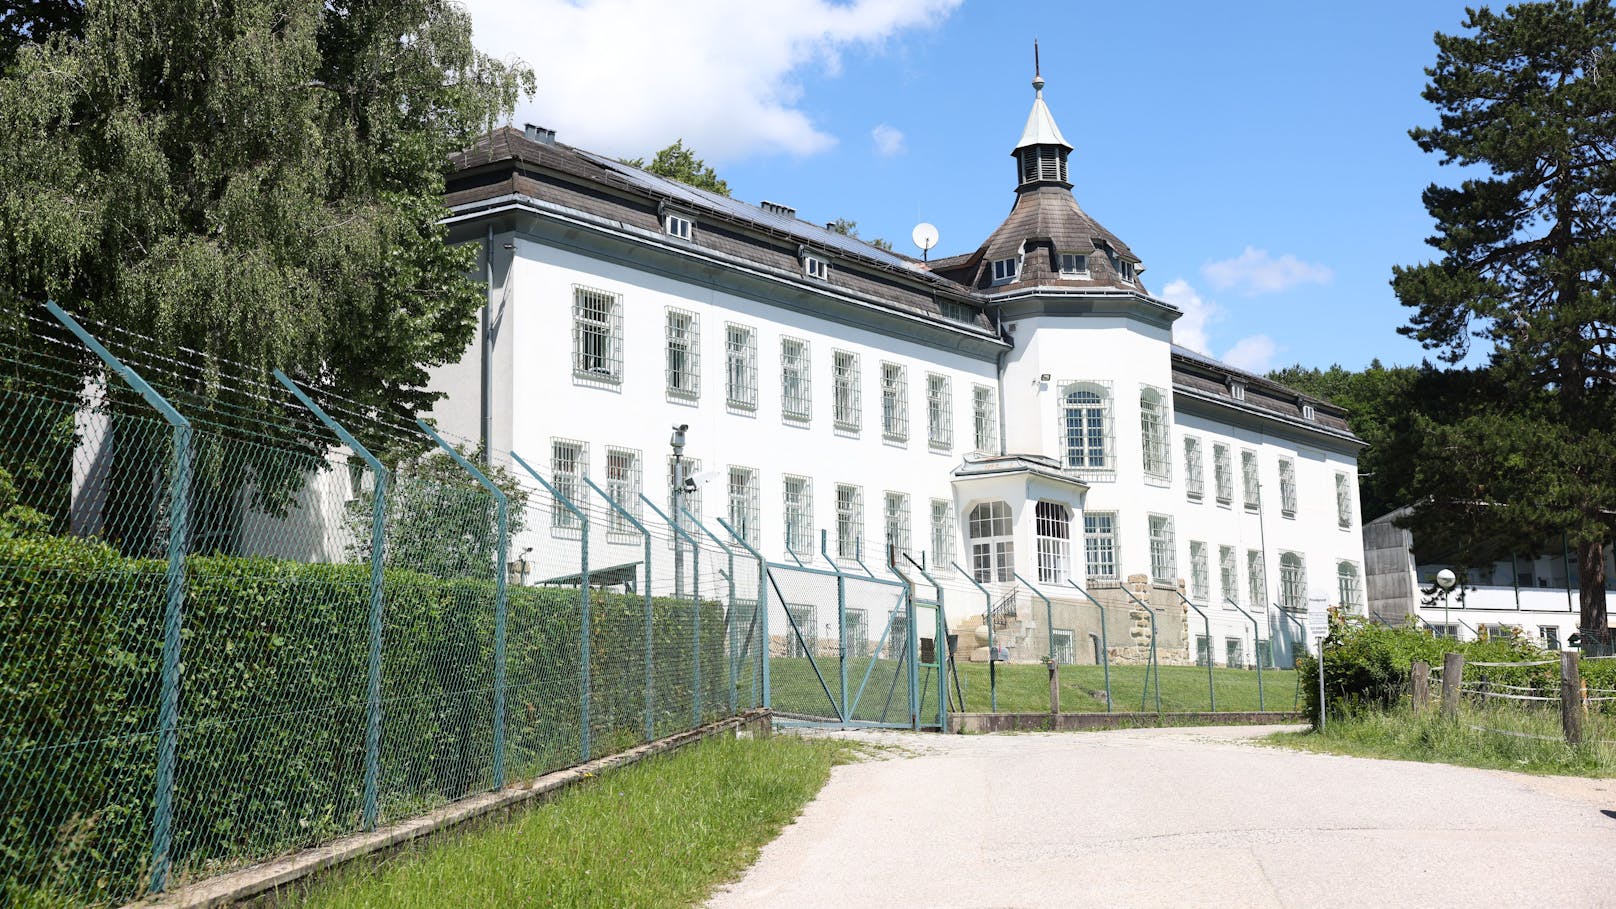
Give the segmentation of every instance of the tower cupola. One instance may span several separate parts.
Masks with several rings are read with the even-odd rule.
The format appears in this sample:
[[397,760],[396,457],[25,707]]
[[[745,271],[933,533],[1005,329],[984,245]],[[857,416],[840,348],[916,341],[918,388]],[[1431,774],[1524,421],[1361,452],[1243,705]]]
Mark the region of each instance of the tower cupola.
[[1019,183],[1018,192],[1046,185],[1057,185],[1070,190],[1067,169],[1067,157],[1074,148],[1064,139],[1042,95],[1045,83],[1035,66],[1035,77],[1031,84],[1035,90],[1035,99],[1022,136],[1012,153],[1018,160]]

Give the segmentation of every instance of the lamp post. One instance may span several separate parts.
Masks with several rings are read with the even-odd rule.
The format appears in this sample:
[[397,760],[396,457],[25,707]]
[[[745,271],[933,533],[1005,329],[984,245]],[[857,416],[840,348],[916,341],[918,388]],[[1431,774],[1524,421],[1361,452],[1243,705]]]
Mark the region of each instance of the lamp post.
[[1451,634],[1452,628],[1449,613],[1449,595],[1457,580],[1455,573],[1450,569],[1444,568],[1436,575],[1436,582],[1441,592],[1444,608],[1444,635]]

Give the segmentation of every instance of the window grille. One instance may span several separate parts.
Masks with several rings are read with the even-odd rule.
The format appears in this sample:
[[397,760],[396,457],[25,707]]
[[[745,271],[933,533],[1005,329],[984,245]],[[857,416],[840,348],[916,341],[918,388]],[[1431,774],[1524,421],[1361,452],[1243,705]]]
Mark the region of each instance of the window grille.
[[833,417],[836,428],[851,432],[859,432],[862,424],[861,384],[860,358],[857,353],[837,350],[833,352]]
[[608,292],[574,285],[573,336],[574,372],[576,376],[593,380],[617,382],[621,380],[623,363],[622,342],[623,327],[621,296]]
[[806,477],[787,475],[783,478],[783,511],[785,523],[785,547],[800,557],[812,557],[815,537],[812,503],[812,480]]
[[1059,270],[1061,277],[1066,278],[1088,277],[1088,256],[1079,254],[1059,254]]
[[784,629],[785,642],[785,655],[789,657],[802,657],[817,654],[818,636],[815,617],[816,609],[812,604],[786,604],[785,608],[800,635],[793,633],[790,628]]
[[[1257,452],[1250,450],[1242,450],[1241,455],[1244,506],[1247,510],[1256,511],[1260,508],[1259,475]],[[1282,476],[1284,471],[1284,461],[1281,465]]]
[[1230,395],[1232,399],[1238,401],[1244,401],[1246,396],[1246,385],[1242,382],[1234,381],[1229,384]]
[[1089,581],[1118,579],[1118,563],[1116,517],[1115,512],[1085,512],[1085,545],[1087,577]]
[[1316,411],[1314,406],[1310,404],[1304,404],[1301,408],[1301,412],[1303,419],[1312,421],[1316,419]]
[[882,362],[882,403],[883,433],[886,438],[893,441],[907,441],[908,435],[907,367],[899,364],[888,362]]
[[927,378],[927,406],[928,442],[932,448],[946,450],[952,447],[952,400],[951,379],[946,376],[928,373]]
[[1307,608],[1307,590],[1305,566],[1305,559],[1301,554],[1293,552],[1281,552],[1280,557],[1281,582],[1280,593],[1280,604],[1284,609],[1301,610]]
[[729,470],[729,522],[738,534],[751,545],[755,547],[761,545],[759,511],[759,474],[756,468],[732,466]]
[[1358,608],[1363,605],[1360,577],[1357,564],[1350,561],[1339,561],[1338,566],[1338,584],[1339,606]]
[[1339,472],[1335,474],[1336,500],[1338,515],[1338,526],[1343,530],[1352,528],[1352,493],[1350,479],[1346,473]]
[[1251,607],[1257,609],[1266,609],[1268,604],[1266,593],[1266,574],[1262,551],[1258,550],[1247,550],[1247,567],[1248,593]]
[[845,642],[849,656],[860,658],[869,656],[872,646],[869,630],[868,611],[860,608],[844,607],[845,625]]
[[[552,438],[551,481],[557,493],[574,504],[582,502],[584,487],[582,479],[588,472],[588,443],[580,441]],[[552,510],[552,527],[558,530],[581,531],[580,518],[563,504],[560,498],[554,498]]]
[[1053,636],[1054,651],[1052,655],[1054,662],[1061,664],[1072,664],[1076,663],[1075,648],[1075,635],[1073,631],[1064,629],[1053,629]]
[[784,416],[789,419],[805,421],[811,419],[811,380],[809,356],[809,341],[789,337],[781,339],[782,408]]
[[[607,447],[606,452],[606,493],[634,518],[639,518],[643,512],[640,506],[641,476],[640,451]],[[616,509],[611,509],[608,519],[608,530],[613,533],[637,535],[637,531],[625,516]]]
[[1158,583],[1171,584],[1177,581],[1176,560],[1176,543],[1174,538],[1173,521],[1171,516],[1153,514],[1148,517],[1152,579]]
[[992,283],[996,284],[1009,283],[1017,277],[1018,271],[1018,259],[1013,257],[995,260],[992,263]]
[[995,389],[991,386],[973,385],[974,450],[983,453],[996,453],[998,447],[997,402]]
[[1227,445],[1215,443],[1213,447],[1214,461],[1214,476],[1217,502],[1226,505],[1232,502],[1233,490],[1232,464],[1230,450]]
[[1063,448],[1063,466],[1069,471],[1091,478],[1102,478],[1106,475],[1114,476],[1114,440],[1111,405],[1112,396],[1109,383],[1094,381],[1067,383],[1062,387],[1060,436]]
[[1140,399],[1143,468],[1146,478],[1164,482],[1169,481],[1171,476],[1170,463],[1169,421],[1167,394],[1161,389],[1146,386],[1141,392]]
[[1013,525],[1011,511],[1007,503],[1001,500],[980,503],[971,510],[968,527],[971,543],[971,566],[974,578],[980,583],[1009,582],[1013,579],[1014,563]]
[[1070,575],[1071,546],[1070,512],[1064,504],[1039,500],[1035,510],[1036,536],[1036,553],[1038,561],[1038,579],[1040,583],[1055,584],[1064,583]]
[[903,553],[911,551],[910,497],[905,493],[887,492],[884,499],[884,523],[886,544],[897,553]]
[[1189,548],[1191,563],[1190,596],[1194,601],[1205,604],[1211,597],[1209,557],[1206,543],[1201,541],[1190,541]]
[[1240,638],[1226,637],[1225,642],[1226,665],[1230,668],[1244,668],[1244,653],[1243,642]]
[[1233,602],[1238,603],[1238,583],[1235,547],[1230,546],[1219,546],[1220,593],[1225,602]]
[[1279,468],[1281,503],[1281,509],[1283,517],[1294,517],[1297,512],[1297,493],[1294,463],[1288,459],[1280,459]]
[[955,534],[953,504],[950,500],[932,499],[930,505],[932,551],[932,562],[940,569],[948,569],[955,561]]
[[836,484],[837,512],[837,556],[841,559],[850,560],[858,557],[864,526],[862,487],[845,484]]
[[691,240],[693,229],[692,221],[688,218],[680,215],[669,213],[664,216],[663,222],[665,231],[668,235],[685,240]]
[[1200,438],[1185,436],[1184,441],[1186,492],[1189,499],[1197,501],[1202,500],[1204,493],[1203,457]]
[[699,393],[699,320],[696,314],[685,310],[669,307],[666,311],[666,379],[668,394],[695,399]]
[[757,341],[756,330],[748,326],[726,323],[726,390],[727,402],[730,407],[752,410],[756,408],[758,399]]

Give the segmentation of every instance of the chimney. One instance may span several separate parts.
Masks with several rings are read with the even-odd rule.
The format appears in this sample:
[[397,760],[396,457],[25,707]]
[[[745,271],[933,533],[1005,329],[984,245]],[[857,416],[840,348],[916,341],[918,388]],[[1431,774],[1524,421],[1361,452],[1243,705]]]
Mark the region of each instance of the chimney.
[[555,130],[552,130],[529,123],[524,125],[524,135],[531,141],[546,145],[555,145]]
[[796,210],[789,206],[765,200],[760,203],[760,207],[763,211],[789,218],[796,218]]

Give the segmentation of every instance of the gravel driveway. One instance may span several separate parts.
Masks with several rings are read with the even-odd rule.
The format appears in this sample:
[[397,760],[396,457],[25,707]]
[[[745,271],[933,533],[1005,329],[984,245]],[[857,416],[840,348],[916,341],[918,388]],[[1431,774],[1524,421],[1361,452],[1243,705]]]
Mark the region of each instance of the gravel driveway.
[[893,746],[883,758],[839,767],[821,794],[739,881],[710,900],[711,907],[834,907],[1301,906],[1616,906],[1616,810],[1616,780],[1581,780],[1293,752],[1252,742],[1274,728],[1250,727],[981,736],[833,733]]

